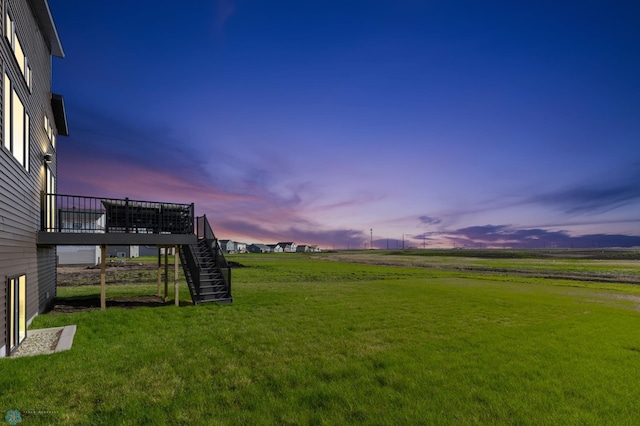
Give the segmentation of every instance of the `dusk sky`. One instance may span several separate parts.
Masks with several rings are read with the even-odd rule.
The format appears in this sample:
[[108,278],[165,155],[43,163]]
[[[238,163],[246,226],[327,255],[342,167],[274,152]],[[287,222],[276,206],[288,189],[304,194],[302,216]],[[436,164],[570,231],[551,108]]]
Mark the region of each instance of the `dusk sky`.
[[406,247],[569,247],[640,246],[640,3],[633,1],[374,1],[141,0],[85,1],[49,0],[66,58],[53,60],[53,91],[64,95],[70,134],[58,142],[58,193],[196,204],[196,215],[206,214],[218,238],[263,243],[290,241],[330,248],[366,248],[372,230],[375,248],[397,248],[404,234]]

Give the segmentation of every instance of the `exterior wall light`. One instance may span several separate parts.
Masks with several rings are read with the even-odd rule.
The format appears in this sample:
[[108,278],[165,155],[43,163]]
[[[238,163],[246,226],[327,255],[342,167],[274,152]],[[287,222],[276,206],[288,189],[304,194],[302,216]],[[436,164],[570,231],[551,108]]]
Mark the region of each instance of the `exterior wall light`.
[[52,154],[48,153],[45,153],[43,157],[45,163],[51,163],[52,159]]

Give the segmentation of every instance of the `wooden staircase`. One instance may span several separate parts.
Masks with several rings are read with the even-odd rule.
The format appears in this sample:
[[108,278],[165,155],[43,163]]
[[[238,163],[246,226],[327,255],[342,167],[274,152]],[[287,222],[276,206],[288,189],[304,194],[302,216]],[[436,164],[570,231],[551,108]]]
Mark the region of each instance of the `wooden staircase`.
[[231,269],[227,263],[218,242],[209,225],[206,216],[196,218],[197,226],[198,240],[197,244],[184,245],[180,246],[180,258],[193,302],[197,304],[210,302],[225,303],[233,303],[231,292]]

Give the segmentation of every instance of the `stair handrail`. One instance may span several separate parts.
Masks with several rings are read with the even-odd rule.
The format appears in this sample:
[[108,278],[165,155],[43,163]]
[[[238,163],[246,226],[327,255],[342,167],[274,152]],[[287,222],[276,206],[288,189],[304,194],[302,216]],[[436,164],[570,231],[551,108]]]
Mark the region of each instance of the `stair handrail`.
[[201,266],[196,256],[194,255],[192,245],[184,245],[182,250],[184,254],[186,263],[190,273],[196,295],[196,296],[200,296],[200,276]]
[[205,213],[202,217],[197,217],[197,235],[198,239],[202,239],[206,240],[208,245],[212,248],[216,265],[222,268],[230,268],[225,258],[219,242],[211,228]]

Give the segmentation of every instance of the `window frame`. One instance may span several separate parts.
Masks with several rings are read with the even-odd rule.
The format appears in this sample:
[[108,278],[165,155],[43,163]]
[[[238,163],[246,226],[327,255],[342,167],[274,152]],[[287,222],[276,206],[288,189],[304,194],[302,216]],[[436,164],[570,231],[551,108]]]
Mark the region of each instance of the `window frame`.
[[56,149],[56,138],[54,130],[52,126],[52,120],[50,120],[46,110],[43,109],[43,127],[45,131],[53,149]]
[[[3,2],[4,6],[5,30],[4,35],[13,53],[13,56],[17,64],[24,81],[30,94],[32,92],[33,76],[32,68],[29,63],[28,55],[25,53],[24,49],[16,30],[16,25],[9,7],[8,2]],[[18,50],[20,54],[19,56],[17,50]]]
[[[23,168],[28,172],[30,171],[30,150],[31,146],[30,127],[30,116],[26,108],[7,71],[5,69],[3,81],[3,140],[3,147],[8,150]],[[21,147],[19,150],[16,145],[18,136],[22,136]],[[22,112],[22,117],[17,123],[16,113],[16,109]],[[17,129],[16,125],[22,125],[22,129]],[[19,108],[16,104],[16,99],[20,106]]]
[[7,314],[7,348],[9,353],[14,352],[26,338],[27,334],[27,273],[17,274],[6,278],[7,298],[6,310]]
[[57,178],[50,166],[47,164],[45,167],[45,175],[44,190],[46,199],[44,205],[44,222],[45,230],[49,231],[57,229],[56,223],[57,219],[56,210],[56,197],[55,197]]

